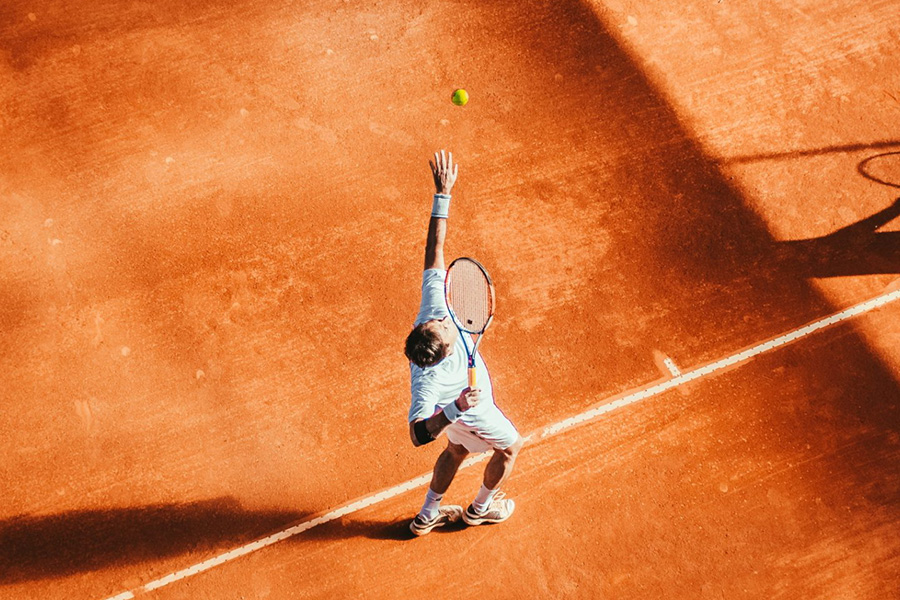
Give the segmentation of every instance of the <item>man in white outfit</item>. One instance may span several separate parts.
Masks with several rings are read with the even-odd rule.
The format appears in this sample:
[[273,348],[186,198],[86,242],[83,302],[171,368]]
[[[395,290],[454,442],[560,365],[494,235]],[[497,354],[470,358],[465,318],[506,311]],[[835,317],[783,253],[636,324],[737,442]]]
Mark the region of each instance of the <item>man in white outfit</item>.
[[[483,385],[475,389],[468,389],[467,356],[462,335],[452,322],[444,298],[445,263],[443,250],[452,188],[457,178],[458,166],[453,164],[452,153],[446,155],[443,150],[435,154],[431,167],[436,188],[427,237],[420,309],[413,330],[406,339],[405,353],[410,362],[411,384],[411,404],[409,413],[410,437],[415,447],[429,443],[445,432],[449,443],[436,462],[431,483],[421,510],[411,523],[410,528],[415,535],[425,535],[433,529],[461,519],[469,525],[499,523],[509,518],[515,507],[514,502],[497,492],[512,470],[516,457],[524,442],[515,427],[494,403],[488,370],[480,355],[476,355],[477,381]],[[470,452],[478,453],[487,451],[494,452],[485,469],[482,487],[465,511],[457,505],[441,506],[441,501],[462,462]]]

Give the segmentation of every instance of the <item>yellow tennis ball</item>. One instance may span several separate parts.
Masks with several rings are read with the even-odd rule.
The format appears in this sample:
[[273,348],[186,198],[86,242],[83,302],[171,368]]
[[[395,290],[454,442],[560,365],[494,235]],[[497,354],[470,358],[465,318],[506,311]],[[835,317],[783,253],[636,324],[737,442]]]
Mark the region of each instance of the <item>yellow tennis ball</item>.
[[458,106],[464,106],[468,102],[469,96],[465,89],[457,89],[452,93],[451,99],[454,104]]

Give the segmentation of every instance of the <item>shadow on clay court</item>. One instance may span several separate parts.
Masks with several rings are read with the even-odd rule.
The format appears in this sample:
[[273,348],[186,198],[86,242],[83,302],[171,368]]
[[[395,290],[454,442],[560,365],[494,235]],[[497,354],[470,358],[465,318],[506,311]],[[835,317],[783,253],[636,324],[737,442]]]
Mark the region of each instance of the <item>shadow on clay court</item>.
[[[410,518],[406,515],[404,518],[390,521],[343,520],[310,530],[296,540],[300,543],[311,540],[333,540],[360,537],[376,540],[395,541],[406,541],[416,539],[409,529]],[[432,533],[447,533],[461,530],[465,526],[461,524],[448,527],[435,529]]]
[[235,500],[228,497],[193,503],[153,505],[131,508],[73,511],[48,516],[26,516],[9,519],[0,524],[0,585],[35,580],[57,578],[124,564],[132,564],[195,552],[207,554],[214,549],[228,548],[251,541],[303,518],[303,513],[275,511],[250,511],[243,509]]
[[[857,167],[857,172],[867,179],[886,186],[896,188],[900,188],[900,171],[897,167],[900,162],[900,151],[882,153],[870,156],[860,162]],[[891,175],[881,172],[888,169],[893,170]]]
[[[391,521],[382,521],[347,519],[343,519],[314,528],[293,539],[294,543],[301,544],[318,540],[327,541],[360,537],[374,540],[393,541],[408,541],[418,539],[411,532],[409,527],[411,520],[410,514]],[[468,526],[461,521],[454,524],[434,529],[429,535],[436,535],[456,533],[466,530]]]
[[900,232],[877,232],[879,228],[900,216],[900,197],[888,207],[877,213],[825,236],[809,239],[780,242],[775,244],[773,258],[778,265],[795,269],[807,277],[820,278],[859,275],[900,273]]
[[[719,161],[723,164],[745,164],[773,160],[787,160],[807,157],[822,156],[830,154],[854,152],[866,150],[873,150],[900,147],[900,140],[883,140],[867,143],[841,144],[819,148],[755,154],[730,157],[724,157]],[[896,153],[885,153],[888,155]]]

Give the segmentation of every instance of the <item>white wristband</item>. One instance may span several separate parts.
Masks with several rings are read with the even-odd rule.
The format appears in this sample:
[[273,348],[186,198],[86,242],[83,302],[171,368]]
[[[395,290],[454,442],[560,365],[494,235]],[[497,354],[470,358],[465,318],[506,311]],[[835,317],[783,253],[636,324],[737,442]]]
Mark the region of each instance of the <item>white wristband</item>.
[[435,194],[433,197],[433,204],[431,216],[437,218],[448,218],[451,196],[448,194]]
[[462,414],[455,401],[454,401],[444,407],[442,411],[448,420],[452,423],[456,422]]

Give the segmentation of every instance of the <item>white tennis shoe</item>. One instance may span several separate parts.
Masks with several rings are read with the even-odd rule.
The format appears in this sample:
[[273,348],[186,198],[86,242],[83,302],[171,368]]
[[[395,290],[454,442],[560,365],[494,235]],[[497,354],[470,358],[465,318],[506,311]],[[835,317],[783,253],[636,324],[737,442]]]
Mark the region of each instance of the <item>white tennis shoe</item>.
[[427,534],[435,528],[458,522],[463,514],[462,507],[457,505],[440,506],[438,515],[430,521],[424,520],[421,515],[417,515],[410,524],[410,529],[413,534],[417,536],[421,536]]
[[500,523],[508,519],[512,514],[515,508],[514,500],[505,498],[504,492],[498,492],[494,497],[490,505],[486,511],[482,513],[477,513],[471,503],[462,515],[463,520],[467,525],[474,526],[484,524],[491,524]]

